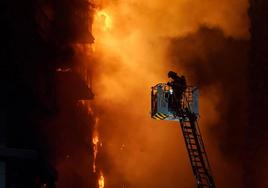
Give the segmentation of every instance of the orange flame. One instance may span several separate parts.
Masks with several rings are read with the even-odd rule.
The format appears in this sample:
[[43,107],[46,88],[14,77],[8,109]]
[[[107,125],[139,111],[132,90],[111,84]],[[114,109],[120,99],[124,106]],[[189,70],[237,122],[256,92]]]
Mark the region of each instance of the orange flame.
[[95,145],[97,145],[99,141],[99,137],[96,135],[95,135],[92,140],[92,143]]
[[94,156],[93,163],[93,171],[95,174],[96,170],[96,161],[98,150],[98,144],[99,140],[98,136],[94,136],[92,140],[93,146],[93,156],[94,154],[93,158]]
[[99,139],[97,128],[99,120],[100,119],[96,118],[95,125],[94,124],[94,129],[92,137],[93,149],[93,156],[94,154],[93,158],[94,156],[93,161],[93,171],[95,174],[96,170],[96,160],[98,151],[98,147]]
[[98,184],[99,188],[104,188],[105,184],[105,180],[104,176],[102,172],[100,172],[100,175],[98,180]]
[[[214,1],[204,0],[200,5],[200,1],[174,0],[169,1],[157,0],[140,1],[136,0],[130,1],[100,1],[103,5],[99,6],[103,9],[97,9],[94,16],[93,35],[95,39],[94,47],[94,54],[98,62],[95,68],[96,74],[94,78],[98,84],[94,89],[97,97],[95,104],[100,107],[105,112],[112,115],[102,122],[111,125],[115,124],[123,129],[120,133],[114,131],[113,126],[105,126],[106,131],[113,134],[106,135],[105,140],[112,146],[107,150],[107,154],[114,163],[116,168],[120,169],[125,176],[131,181],[136,183],[145,179],[150,179],[152,172],[160,168],[152,169],[150,164],[155,163],[161,163],[162,159],[161,153],[165,151],[172,151],[165,146],[173,147],[175,143],[174,129],[163,129],[157,126],[150,128],[146,126],[139,127],[139,135],[132,134],[133,130],[136,131],[137,118],[140,124],[145,125],[149,125],[153,123],[148,116],[148,112],[150,108],[149,103],[150,99],[148,93],[150,87],[160,81],[166,81],[166,73],[170,70],[180,69],[181,75],[187,72],[178,66],[181,62],[171,63],[167,57],[167,52],[170,38],[178,38],[197,31],[200,25],[206,25],[210,27],[220,27],[227,36],[238,37],[247,37],[247,32],[244,27],[236,27],[237,25],[242,26],[246,24],[244,20],[239,20],[247,13],[245,7],[247,3],[240,4],[235,1],[225,0],[221,1]],[[141,154],[132,149],[137,144],[129,140],[126,135],[130,135],[134,137],[130,140],[139,140],[141,136],[145,137],[144,146],[149,149]],[[119,141],[126,140],[126,145],[130,146],[123,158],[119,157],[114,147]],[[155,146],[155,141],[166,137],[166,135],[173,135],[169,140],[168,144],[160,144],[164,147]],[[122,163],[122,159],[132,159],[127,163]],[[150,150],[149,147],[156,148],[158,150]],[[154,136],[150,136],[154,130]],[[130,105],[132,110],[127,109]],[[123,144],[120,150],[124,149]],[[239,5],[235,9],[235,4]],[[174,141],[170,145],[170,140]],[[139,165],[135,162],[139,160]],[[174,163],[167,164],[173,166]],[[220,2],[222,6],[217,5]],[[226,11],[229,13],[226,17]],[[109,179],[112,179],[109,173]],[[214,110],[210,110],[215,114]],[[153,160],[151,156],[155,156]],[[126,124],[129,124],[126,129]]]
[[112,20],[108,13],[102,10],[100,12],[99,10],[96,14],[95,21],[99,21],[103,22],[103,27],[101,28],[105,31],[107,31],[111,29],[112,27]]

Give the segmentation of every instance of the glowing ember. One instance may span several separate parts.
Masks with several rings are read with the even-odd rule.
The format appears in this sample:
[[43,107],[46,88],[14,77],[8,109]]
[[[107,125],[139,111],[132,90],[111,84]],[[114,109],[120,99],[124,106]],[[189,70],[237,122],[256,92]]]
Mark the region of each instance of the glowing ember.
[[100,176],[98,180],[98,182],[99,188],[104,188],[105,184],[105,180],[102,172],[100,172]]

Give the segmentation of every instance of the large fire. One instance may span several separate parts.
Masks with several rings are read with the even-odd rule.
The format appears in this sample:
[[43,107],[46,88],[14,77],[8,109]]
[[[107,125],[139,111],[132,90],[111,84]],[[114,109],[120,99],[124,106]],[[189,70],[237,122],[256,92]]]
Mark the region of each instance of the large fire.
[[[93,35],[95,39],[94,50],[94,55],[97,62],[95,66],[95,80],[97,84],[94,88],[96,96],[95,105],[101,112],[100,117],[102,130],[108,145],[105,149],[114,169],[123,174],[127,182],[133,182],[136,188],[145,185],[149,187],[161,187],[158,181],[151,181],[157,173],[168,182],[176,182],[178,178],[172,176],[168,173],[161,173],[171,166],[176,175],[182,167],[188,169],[183,165],[189,163],[186,156],[182,156],[178,162],[177,156],[181,156],[178,144],[177,126],[163,126],[170,123],[161,122],[160,126],[149,118],[150,102],[150,87],[158,82],[168,81],[166,74],[170,69],[179,70],[179,74],[188,74],[177,64],[168,62],[167,56],[168,42],[170,38],[182,37],[197,30],[202,24],[211,27],[221,27],[226,36],[239,37],[247,37],[249,33],[242,27],[236,27],[246,25],[246,22],[236,15],[244,14],[247,3],[231,6],[231,1],[225,0],[214,3],[208,0],[198,1],[172,0],[168,2],[163,0],[133,1],[104,1],[96,7],[93,27]],[[216,118],[217,113],[212,103],[206,103],[206,111]],[[181,179],[191,177],[191,172],[189,168]],[[128,146],[126,150],[119,150],[123,143]],[[118,177],[106,177],[106,179],[115,179]],[[162,159],[173,161],[168,163]],[[184,148],[182,141],[180,147]],[[171,186],[164,184],[162,187]],[[235,9],[232,7],[240,7]]]

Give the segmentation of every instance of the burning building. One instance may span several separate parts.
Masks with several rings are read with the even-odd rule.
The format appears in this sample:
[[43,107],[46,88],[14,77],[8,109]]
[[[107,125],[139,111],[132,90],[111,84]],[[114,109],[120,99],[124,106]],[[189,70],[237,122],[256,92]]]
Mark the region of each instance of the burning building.
[[55,1],[50,0],[24,1],[12,0],[1,2],[2,43],[1,52],[1,97],[0,158],[0,187],[106,187],[110,188],[127,187],[149,188],[178,187],[194,187],[194,182],[181,135],[171,123],[162,124],[152,121],[149,116],[150,94],[150,87],[161,80],[166,81],[168,70],[172,69],[187,76],[189,82],[197,84],[201,89],[201,127],[211,160],[211,165],[218,187],[265,187],[260,183],[264,178],[265,168],[256,161],[266,162],[262,155],[265,151],[265,132],[265,117],[266,62],[267,16],[265,12],[266,3],[262,1],[233,1],[229,0],[213,1],[175,1],[149,0],[144,2],[136,1],[59,0]]
[[82,1],[29,1],[19,2],[21,1],[2,1],[1,21],[3,36],[1,51],[1,77],[2,89],[1,95],[2,99],[1,108],[1,171],[0,187],[63,187],[67,184],[71,186],[85,187],[97,185],[94,174],[90,169],[93,159],[93,146],[89,139],[93,131],[94,117],[88,111],[88,107],[81,105],[78,101],[87,101],[93,99],[90,80],[91,76],[90,65],[85,63],[86,54],[81,52],[81,48],[87,48],[94,40],[90,32],[92,20],[89,1]]

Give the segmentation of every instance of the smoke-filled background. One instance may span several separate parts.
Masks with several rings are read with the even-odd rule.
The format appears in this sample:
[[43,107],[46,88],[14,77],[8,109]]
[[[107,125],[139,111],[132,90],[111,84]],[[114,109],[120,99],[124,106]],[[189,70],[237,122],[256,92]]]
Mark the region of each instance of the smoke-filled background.
[[[200,87],[200,107],[201,115],[199,123],[217,187],[267,187],[265,176],[267,161],[263,155],[267,149],[265,109],[267,102],[266,92],[267,86],[265,70],[267,70],[267,5],[264,1],[230,0],[202,1],[180,0],[176,1],[150,0],[141,2],[136,0],[126,1],[121,0],[109,1],[66,0],[54,1],[49,0],[27,1],[12,0],[1,2],[1,21],[3,28],[1,55],[1,97],[0,158],[7,162],[8,186],[29,187],[33,184],[37,187],[53,187],[51,182],[56,182],[55,187],[155,188],[194,187],[195,183],[181,132],[178,123],[151,120],[150,115],[150,88],[155,84],[168,81],[167,72],[173,70],[186,77],[188,83]],[[2,147],[26,149],[37,153],[37,159],[24,161],[2,157]]]
[[190,84],[196,84],[201,90],[200,102],[201,110],[200,126],[211,163],[216,182],[219,187],[243,187],[240,158],[243,150],[242,145],[246,121],[247,75],[249,40],[249,22],[247,14],[248,1],[168,1],[155,0],[142,2],[138,1],[127,1],[102,2],[96,12],[93,24],[94,46],[97,65],[95,69],[97,86],[95,84],[96,97],[95,104],[100,116],[101,134],[104,140],[104,149],[111,165],[106,170],[107,184],[112,187],[144,187],[194,187],[194,180],[181,133],[177,123],[156,122],[150,119],[150,87],[160,82],[168,82],[167,75],[168,70],[175,70],[181,75],[185,75]]

